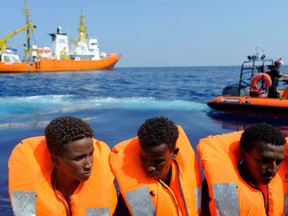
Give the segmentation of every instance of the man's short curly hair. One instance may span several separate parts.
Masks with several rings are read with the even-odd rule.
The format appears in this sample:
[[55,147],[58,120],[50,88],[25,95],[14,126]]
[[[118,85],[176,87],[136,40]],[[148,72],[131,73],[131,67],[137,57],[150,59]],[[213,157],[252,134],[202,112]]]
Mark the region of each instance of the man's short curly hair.
[[284,136],[282,132],[277,128],[269,124],[262,122],[264,123],[260,123],[252,125],[245,129],[241,137],[240,142],[240,146],[244,151],[248,152],[248,153],[252,151],[255,145],[260,143],[261,142],[266,144],[270,144],[279,146],[287,144]]
[[153,118],[147,119],[140,127],[137,134],[141,148],[145,150],[148,150],[154,147],[158,146],[162,144],[166,144],[171,152],[175,149],[176,142],[178,138],[179,133],[177,127],[174,122],[165,117],[155,117]]
[[49,150],[50,154],[59,155],[61,155],[65,150],[67,144],[74,141],[79,140],[86,137],[93,137],[94,133],[90,126],[85,122],[82,119],[70,116],[62,116],[64,117],[60,117],[56,118],[49,123],[46,127],[44,131],[47,146]]

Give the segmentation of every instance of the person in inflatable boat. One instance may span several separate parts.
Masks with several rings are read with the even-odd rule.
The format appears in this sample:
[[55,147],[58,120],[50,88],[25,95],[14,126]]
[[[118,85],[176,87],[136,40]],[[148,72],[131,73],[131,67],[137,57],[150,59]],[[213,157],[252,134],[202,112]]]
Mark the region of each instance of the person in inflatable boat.
[[280,69],[283,63],[282,59],[281,58],[277,60],[275,60],[274,65],[275,66],[270,67],[270,68],[267,72],[271,79],[272,83],[272,84],[268,91],[268,97],[271,98],[281,98],[281,95],[278,89],[279,78],[283,77],[288,79],[288,75],[284,73],[281,72]]
[[32,137],[24,140],[15,147],[8,161],[9,173],[9,191],[10,199],[14,215],[44,215],[63,216],[106,215],[113,215],[115,209],[117,204],[117,192],[114,183],[114,177],[110,169],[108,158],[110,154],[110,150],[106,143],[93,139],[94,133],[90,126],[81,119],[69,116],[65,116],[56,118],[49,123],[45,129],[45,136]]
[[278,128],[266,123],[259,123],[251,126],[240,132],[234,132],[215,136],[211,136],[201,139],[197,147],[206,178],[203,183],[202,198],[202,215],[240,215],[247,215],[251,216],[258,215],[283,215],[284,207],[284,197],[283,184],[278,172],[280,165],[285,157],[286,141],[284,136]]
[[110,159],[110,165],[118,183],[119,189],[121,194],[115,215],[145,215],[149,216],[162,215],[192,216],[199,215],[201,208],[201,186],[202,180],[197,157],[183,129],[167,118],[163,117],[156,117],[148,119],[140,126],[137,137],[123,141],[112,148]]

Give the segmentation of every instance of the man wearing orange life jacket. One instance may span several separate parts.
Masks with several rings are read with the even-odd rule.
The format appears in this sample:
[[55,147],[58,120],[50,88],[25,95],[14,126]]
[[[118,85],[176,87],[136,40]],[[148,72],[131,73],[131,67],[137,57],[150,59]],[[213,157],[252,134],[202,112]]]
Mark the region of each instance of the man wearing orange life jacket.
[[190,143],[183,129],[167,118],[160,117],[147,119],[143,125],[139,128],[137,137],[124,141],[116,145],[112,150],[110,158],[110,165],[118,183],[121,194],[116,211],[116,215],[145,215],[150,216],[159,215],[176,215],[180,216],[197,215],[200,213],[201,180],[200,168],[196,156]]
[[53,119],[45,129],[45,137],[42,136],[29,138],[24,140],[15,147],[9,159],[8,165],[9,169],[9,191],[10,199],[14,215],[46,215],[61,216],[108,215],[113,215],[117,202],[117,194],[114,184],[114,177],[110,169],[108,158],[110,154],[110,150],[106,143],[93,139],[94,131],[82,119],[66,116]]
[[[284,193],[284,204],[285,202],[284,209],[284,215],[287,216],[288,214],[288,145],[286,145],[286,148],[285,159],[282,163],[278,172],[282,180]],[[288,137],[286,137],[286,144],[288,141]]]
[[[279,129],[271,125],[265,123],[261,123],[250,126],[242,132],[236,132],[214,136],[209,136],[201,140],[197,146],[207,183],[203,183],[202,206],[202,215],[242,215],[247,215],[251,216],[258,215],[283,215],[284,204],[283,193],[283,187],[280,176],[277,173],[281,163],[284,159],[285,155],[286,142],[284,136]],[[207,184],[209,195],[205,194]]]

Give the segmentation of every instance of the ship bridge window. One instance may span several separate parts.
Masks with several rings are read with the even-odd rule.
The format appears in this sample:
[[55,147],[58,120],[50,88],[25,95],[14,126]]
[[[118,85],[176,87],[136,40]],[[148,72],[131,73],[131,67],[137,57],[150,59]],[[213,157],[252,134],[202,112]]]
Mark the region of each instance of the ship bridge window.
[[60,39],[59,38],[58,43],[65,44],[66,42],[66,40],[64,39]]
[[4,60],[3,58],[4,62],[11,62],[11,58],[10,60],[9,56],[4,56]]
[[20,62],[20,60],[18,56],[14,56],[12,57],[13,61],[14,62]]
[[97,43],[91,43],[91,45],[97,45]]

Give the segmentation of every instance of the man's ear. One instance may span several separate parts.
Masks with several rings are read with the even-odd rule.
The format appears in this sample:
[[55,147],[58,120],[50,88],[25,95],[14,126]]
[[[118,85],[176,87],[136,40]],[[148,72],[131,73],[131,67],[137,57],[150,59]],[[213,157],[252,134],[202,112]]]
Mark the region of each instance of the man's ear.
[[51,155],[51,160],[55,166],[58,166],[59,164],[59,162],[57,158],[53,155]]
[[173,158],[174,159],[175,159],[179,151],[179,148],[175,148],[173,151],[173,155],[174,153]]

